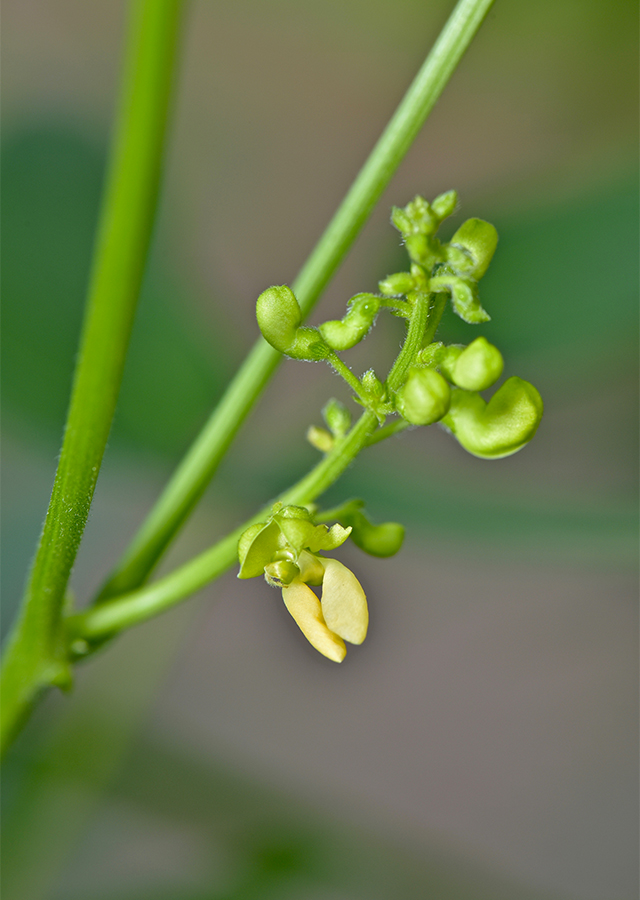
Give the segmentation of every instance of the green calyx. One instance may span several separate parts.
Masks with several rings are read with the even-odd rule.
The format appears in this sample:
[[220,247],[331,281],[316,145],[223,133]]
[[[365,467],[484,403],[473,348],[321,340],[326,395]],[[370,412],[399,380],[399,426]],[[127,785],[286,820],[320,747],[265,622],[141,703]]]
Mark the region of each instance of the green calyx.
[[275,581],[284,581],[293,570],[290,565],[298,566],[300,554],[306,550],[313,554],[338,548],[349,536],[350,530],[337,523],[330,528],[325,524],[315,525],[307,508],[276,504],[267,521],[250,526],[239,539],[238,554],[240,564],[239,579],[252,578],[265,573]]
[[511,377],[498,389],[487,404],[479,394],[457,389],[452,392],[450,408],[442,422],[455,436],[461,445],[470,453],[481,458],[496,459],[508,456],[520,450],[534,436],[543,414],[543,403],[539,393],[534,386],[518,377]]

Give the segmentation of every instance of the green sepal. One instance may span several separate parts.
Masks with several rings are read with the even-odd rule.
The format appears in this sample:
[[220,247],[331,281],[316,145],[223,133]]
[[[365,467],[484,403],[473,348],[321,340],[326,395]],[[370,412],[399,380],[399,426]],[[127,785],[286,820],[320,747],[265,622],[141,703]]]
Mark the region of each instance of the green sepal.
[[241,579],[256,577],[263,574],[265,568],[271,561],[274,553],[279,549],[281,532],[277,524],[273,521],[266,523],[259,523],[252,526],[244,532],[239,541],[238,550],[240,565],[240,570],[237,577]]
[[445,291],[450,293],[454,312],[468,324],[478,324],[489,321],[490,317],[481,305],[478,297],[476,281],[448,274],[443,275],[439,274],[430,279],[430,290],[436,293]]
[[351,414],[345,405],[332,397],[327,403],[322,411],[322,415],[329,429],[336,438],[341,438],[346,434],[351,425]]
[[286,516],[276,515],[273,521],[280,529],[284,538],[286,545],[292,548],[297,555],[303,550],[301,549],[308,547],[310,542],[313,538],[316,527],[310,520],[299,518],[287,518]]
[[442,424],[449,428],[463,447],[475,456],[488,459],[496,459],[508,456],[518,451],[534,436],[543,414],[543,403],[539,393],[533,385],[517,377],[510,377],[496,392],[487,404],[479,394],[459,389],[453,389],[449,413],[442,419]]
[[409,370],[407,379],[396,395],[396,409],[410,423],[416,425],[428,425],[438,421],[446,414],[449,408],[451,393],[448,383],[434,368],[422,368],[414,367]]
[[323,341],[318,329],[308,326],[301,326],[296,331],[294,341],[288,346],[286,350],[280,350],[292,359],[311,361],[319,361],[327,358],[331,351],[327,344]]
[[460,248],[468,255],[469,261],[462,271],[478,281],[485,273],[497,248],[498,235],[494,225],[475,217],[464,222],[452,237],[450,243],[451,248]]
[[351,533],[351,527],[344,528],[341,524],[336,523],[330,527],[323,524],[316,526],[315,530],[311,539],[305,547],[312,553],[316,553],[323,550],[328,551],[335,549],[340,546],[347,540]]

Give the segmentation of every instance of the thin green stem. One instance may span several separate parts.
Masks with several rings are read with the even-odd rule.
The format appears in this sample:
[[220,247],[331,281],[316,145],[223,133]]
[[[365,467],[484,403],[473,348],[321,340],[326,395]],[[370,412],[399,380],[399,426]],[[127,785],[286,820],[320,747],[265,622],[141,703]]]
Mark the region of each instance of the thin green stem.
[[2,679],[3,693],[1,739],[3,748],[17,729],[41,689],[49,684],[69,684],[70,676],[61,627],[66,586],[85,525],[115,407],[155,214],[179,31],[181,0],[137,0],[132,7],[124,80],[94,258],[86,312],[63,443],[49,507],[19,617],[5,656]]
[[[492,5],[493,0],[460,0],[424,63],[324,233],[292,285],[304,315],[308,314],[347,253],[411,145]],[[251,351],[217,407],[181,463],[99,595],[100,600],[134,589],[143,583],[202,495],[234,437],[282,358],[260,338]]]
[[[70,617],[67,621],[71,646],[84,650],[82,642],[86,640],[89,650],[92,641],[100,641],[132,626],[147,620],[177,604],[219,576],[237,561],[237,546],[240,535],[252,524],[265,518],[272,511],[269,505],[209,549],[164,577],[134,592],[128,593],[93,607],[83,613]],[[377,418],[369,411],[365,411],[347,434],[307,475],[277,498],[283,504],[306,505],[312,502],[336,481],[357,455],[367,444],[370,435],[377,425]]]
[[412,427],[410,423],[404,419],[397,418],[374,431],[369,437],[367,442],[367,446],[371,446],[395,435],[400,433],[410,427]]
[[388,390],[392,393],[398,390],[405,380],[409,368],[414,361],[419,350],[422,346],[429,316],[430,302],[430,295],[422,293],[414,293],[413,308],[405,342],[388,376],[386,383]]
[[341,376],[357,395],[358,397],[363,398],[362,385],[357,377],[351,371],[344,362],[334,351],[325,360],[331,365],[335,372]]

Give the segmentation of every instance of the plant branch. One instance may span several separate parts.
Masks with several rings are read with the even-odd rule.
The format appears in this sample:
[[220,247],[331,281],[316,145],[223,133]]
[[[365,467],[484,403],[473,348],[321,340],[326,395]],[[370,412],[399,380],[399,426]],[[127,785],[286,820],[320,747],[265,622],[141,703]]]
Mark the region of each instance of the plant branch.
[[40,690],[51,683],[66,685],[71,681],[61,629],[65,590],[88,515],[116,403],[155,214],[179,31],[181,0],[136,0],[132,7],[124,78],[108,176],[103,202],[77,365],[60,457],[48,511],[17,624],[6,652],[2,678],[3,688],[1,739],[3,748],[19,726]]
[[[493,0],[460,0],[424,63],[334,216],[292,285],[304,315],[308,314],[347,253],[408,150],[492,5]],[[164,491],[99,594],[99,601],[134,589],[143,583],[202,495],[236,434],[278,365],[281,355],[259,338],[200,434],[178,467]]]
[[[101,641],[157,615],[180,602],[219,576],[237,561],[237,545],[242,532],[253,523],[263,520],[272,511],[269,505],[213,546],[166,576],[134,592],[128,593],[93,607],[85,612],[70,617],[67,621],[68,634],[72,649],[77,641],[87,641],[89,650],[92,641]],[[292,487],[279,495],[278,500],[285,504],[308,505],[335,482],[357,455],[367,444],[369,436],[378,424],[373,412],[365,411],[351,429],[311,471]]]

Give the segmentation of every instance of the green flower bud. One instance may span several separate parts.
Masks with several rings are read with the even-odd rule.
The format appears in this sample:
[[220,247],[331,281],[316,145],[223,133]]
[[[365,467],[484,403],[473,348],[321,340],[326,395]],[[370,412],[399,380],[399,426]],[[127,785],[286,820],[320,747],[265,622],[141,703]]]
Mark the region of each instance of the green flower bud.
[[504,366],[504,361],[498,349],[487,341],[484,337],[479,337],[460,352],[451,368],[452,380],[457,386],[470,391],[481,391],[486,389],[496,382],[502,373]]
[[477,293],[477,287],[474,281],[447,274],[448,275],[438,275],[430,279],[430,289],[434,292],[450,292],[453,308],[457,315],[469,324],[477,324],[491,320],[489,316],[481,305]]
[[302,320],[301,311],[296,297],[287,285],[269,287],[259,297],[256,304],[256,315],[259,328],[266,341],[282,353],[287,353],[289,348],[295,342],[297,330]]
[[344,318],[340,321],[335,320],[326,322],[319,327],[319,331],[326,343],[333,349],[339,351],[349,349],[357,344],[369,331],[380,308],[380,299],[372,294],[365,293],[354,296],[349,302],[348,311]]
[[340,438],[344,436],[351,426],[351,414],[345,405],[335,399],[330,399],[321,412],[329,429],[336,438]]
[[463,223],[451,239],[450,244],[454,247],[462,248],[470,256],[470,265],[464,271],[477,280],[483,276],[489,265],[496,249],[498,240],[498,235],[494,226],[487,222],[476,218],[472,218]]
[[434,368],[412,368],[404,385],[398,392],[396,399],[396,407],[398,411],[406,420],[415,425],[429,425],[439,420],[448,412],[450,400],[450,389],[448,383]]
[[440,365],[448,350],[442,342],[432,342],[418,352],[417,362],[422,366],[435,367]]
[[307,430],[306,437],[309,443],[318,450],[324,453],[330,452],[334,446],[334,439],[331,433],[325,429],[311,424]]
[[381,293],[386,296],[405,295],[409,292],[415,289],[415,285],[413,275],[407,272],[400,272],[387,276],[385,280],[380,281],[378,286]]
[[473,455],[488,459],[496,459],[511,455],[521,449],[535,434],[543,413],[543,403],[539,393],[533,385],[517,377],[511,377],[499,388],[487,404],[478,394],[460,390],[453,390],[449,412],[442,423],[451,430],[462,446]]
[[389,557],[395,555],[400,549],[404,540],[405,530],[401,524],[394,522],[388,522],[375,525],[368,520],[362,512],[356,511],[349,518],[349,523],[352,527],[351,538],[359,548],[370,555],[378,557]]
[[384,387],[380,380],[377,377],[373,369],[368,369],[363,375],[361,379],[361,383],[365,391],[373,397],[380,399],[382,397],[384,392]]
[[453,214],[457,205],[458,197],[456,190],[451,190],[440,195],[434,199],[431,204],[431,208],[438,219],[441,222]]

